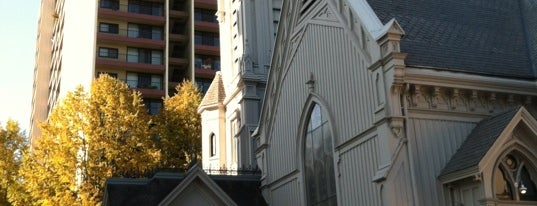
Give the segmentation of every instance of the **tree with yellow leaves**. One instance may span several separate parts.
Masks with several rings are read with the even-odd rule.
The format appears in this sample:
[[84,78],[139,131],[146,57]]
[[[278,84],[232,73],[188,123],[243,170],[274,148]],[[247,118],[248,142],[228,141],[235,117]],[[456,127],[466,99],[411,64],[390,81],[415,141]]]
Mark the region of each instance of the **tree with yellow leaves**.
[[156,117],[156,124],[155,128],[159,137],[158,146],[161,150],[161,160],[158,167],[165,168],[171,168],[186,169],[193,159],[199,159],[201,154],[201,116],[196,112],[201,101],[202,97],[196,85],[189,81],[185,81],[176,87],[176,94],[172,97],[168,97],[164,99],[164,108]]
[[22,155],[27,146],[27,142],[17,123],[12,120],[8,120],[5,128],[0,125],[0,205],[9,205],[8,198],[15,195],[21,195],[20,179],[18,173],[22,160]]
[[94,81],[91,87],[91,94],[87,102],[88,106],[84,121],[84,126],[83,130],[85,135],[84,156],[85,161],[83,166],[84,170],[82,172],[85,181],[84,187],[89,191],[88,195],[95,194],[92,198],[100,200],[102,197],[104,184],[107,178],[112,177],[141,177],[146,173],[154,169],[159,159],[159,155],[149,130],[151,123],[150,119],[139,92],[129,90],[127,85],[112,78],[107,75],[104,75]]
[[106,75],[104,75],[92,82],[90,93],[86,93],[82,88],[68,94],[62,102],[53,109],[48,120],[40,125],[42,136],[36,139],[31,152],[26,158],[21,172],[25,187],[30,197],[29,203],[40,205],[93,205],[101,203],[105,180],[110,177],[140,177],[155,167],[159,159],[159,154],[152,140],[149,130],[151,122],[138,92],[129,90],[126,84]]

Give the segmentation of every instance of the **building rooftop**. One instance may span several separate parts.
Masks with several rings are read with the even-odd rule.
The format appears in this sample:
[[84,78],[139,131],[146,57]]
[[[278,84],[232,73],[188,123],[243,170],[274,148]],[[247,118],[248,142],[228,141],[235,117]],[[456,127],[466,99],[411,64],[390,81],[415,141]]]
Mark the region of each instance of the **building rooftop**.
[[185,173],[171,172],[161,172],[157,173],[150,178],[110,178],[106,181],[105,190],[105,196],[103,205],[111,206],[130,205],[141,205],[146,206],[157,205],[167,198],[184,180],[188,180],[188,176],[202,176],[207,177],[221,188],[215,190],[221,190],[238,205],[267,205],[261,194],[260,188],[260,176],[256,174],[224,175],[208,175],[199,168],[195,167]]
[[401,51],[408,54],[405,63],[410,66],[471,73],[512,78],[537,79],[537,58],[537,1],[531,0],[512,1],[508,0],[468,0],[464,1],[454,0],[437,1],[433,0],[407,0],[403,1],[383,0],[368,0],[368,2],[384,24],[394,17],[398,21],[406,33],[401,42]]
[[519,111],[520,107],[516,107],[500,114],[490,117],[479,122],[459,148],[455,154],[454,154],[441,172],[440,176],[444,176],[472,167],[477,166],[481,160],[510,122],[516,113]]
[[200,107],[211,105],[219,103],[222,103],[226,97],[222,79],[220,72],[217,72],[210,86],[200,104]]

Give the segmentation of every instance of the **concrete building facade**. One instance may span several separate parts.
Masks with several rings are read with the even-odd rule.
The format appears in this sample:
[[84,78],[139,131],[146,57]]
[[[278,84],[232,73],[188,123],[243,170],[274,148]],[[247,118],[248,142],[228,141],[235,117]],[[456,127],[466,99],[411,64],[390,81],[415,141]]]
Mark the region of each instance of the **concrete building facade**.
[[88,88],[93,79],[104,73],[126,82],[131,88],[141,92],[150,113],[155,113],[161,105],[162,97],[173,94],[175,86],[184,80],[196,81],[202,91],[206,91],[215,74],[220,68],[218,24],[215,15],[217,8],[217,0],[97,0],[85,1],[43,0],[41,4],[41,13],[39,21],[36,54],[36,63],[34,71],[34,88],[30,134],[31,138],[39,135],[37,123],[46,120],[48,114],[60,98],[80,85]]

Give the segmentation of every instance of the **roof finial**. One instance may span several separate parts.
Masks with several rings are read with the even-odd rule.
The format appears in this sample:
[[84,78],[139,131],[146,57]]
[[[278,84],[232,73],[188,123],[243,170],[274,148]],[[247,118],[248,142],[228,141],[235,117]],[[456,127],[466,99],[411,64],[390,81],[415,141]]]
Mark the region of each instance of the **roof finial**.
[[310,72],[310,79],[305,83],[309,85],[309,88],[310,92],[314,92],[315,90],[315,81],[313,72]]

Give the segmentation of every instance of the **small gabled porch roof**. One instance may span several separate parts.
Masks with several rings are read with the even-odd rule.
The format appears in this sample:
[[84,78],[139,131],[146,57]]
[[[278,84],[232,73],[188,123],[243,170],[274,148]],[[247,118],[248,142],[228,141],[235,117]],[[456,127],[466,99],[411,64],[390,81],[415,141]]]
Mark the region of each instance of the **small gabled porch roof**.
[[467,138],[462,144],[443,169],[438,177],[441,182],[446,183],[472,176],[480,174],[487,163],[485,159],[488,156],[494,156],[497,151],[493,150],[494,146],[500,148],[510,136],[515,128],[520,124],[524,124],[530,128],[537,128],[537,120],[524,106],[520,106],[483,120],[475,127]]

